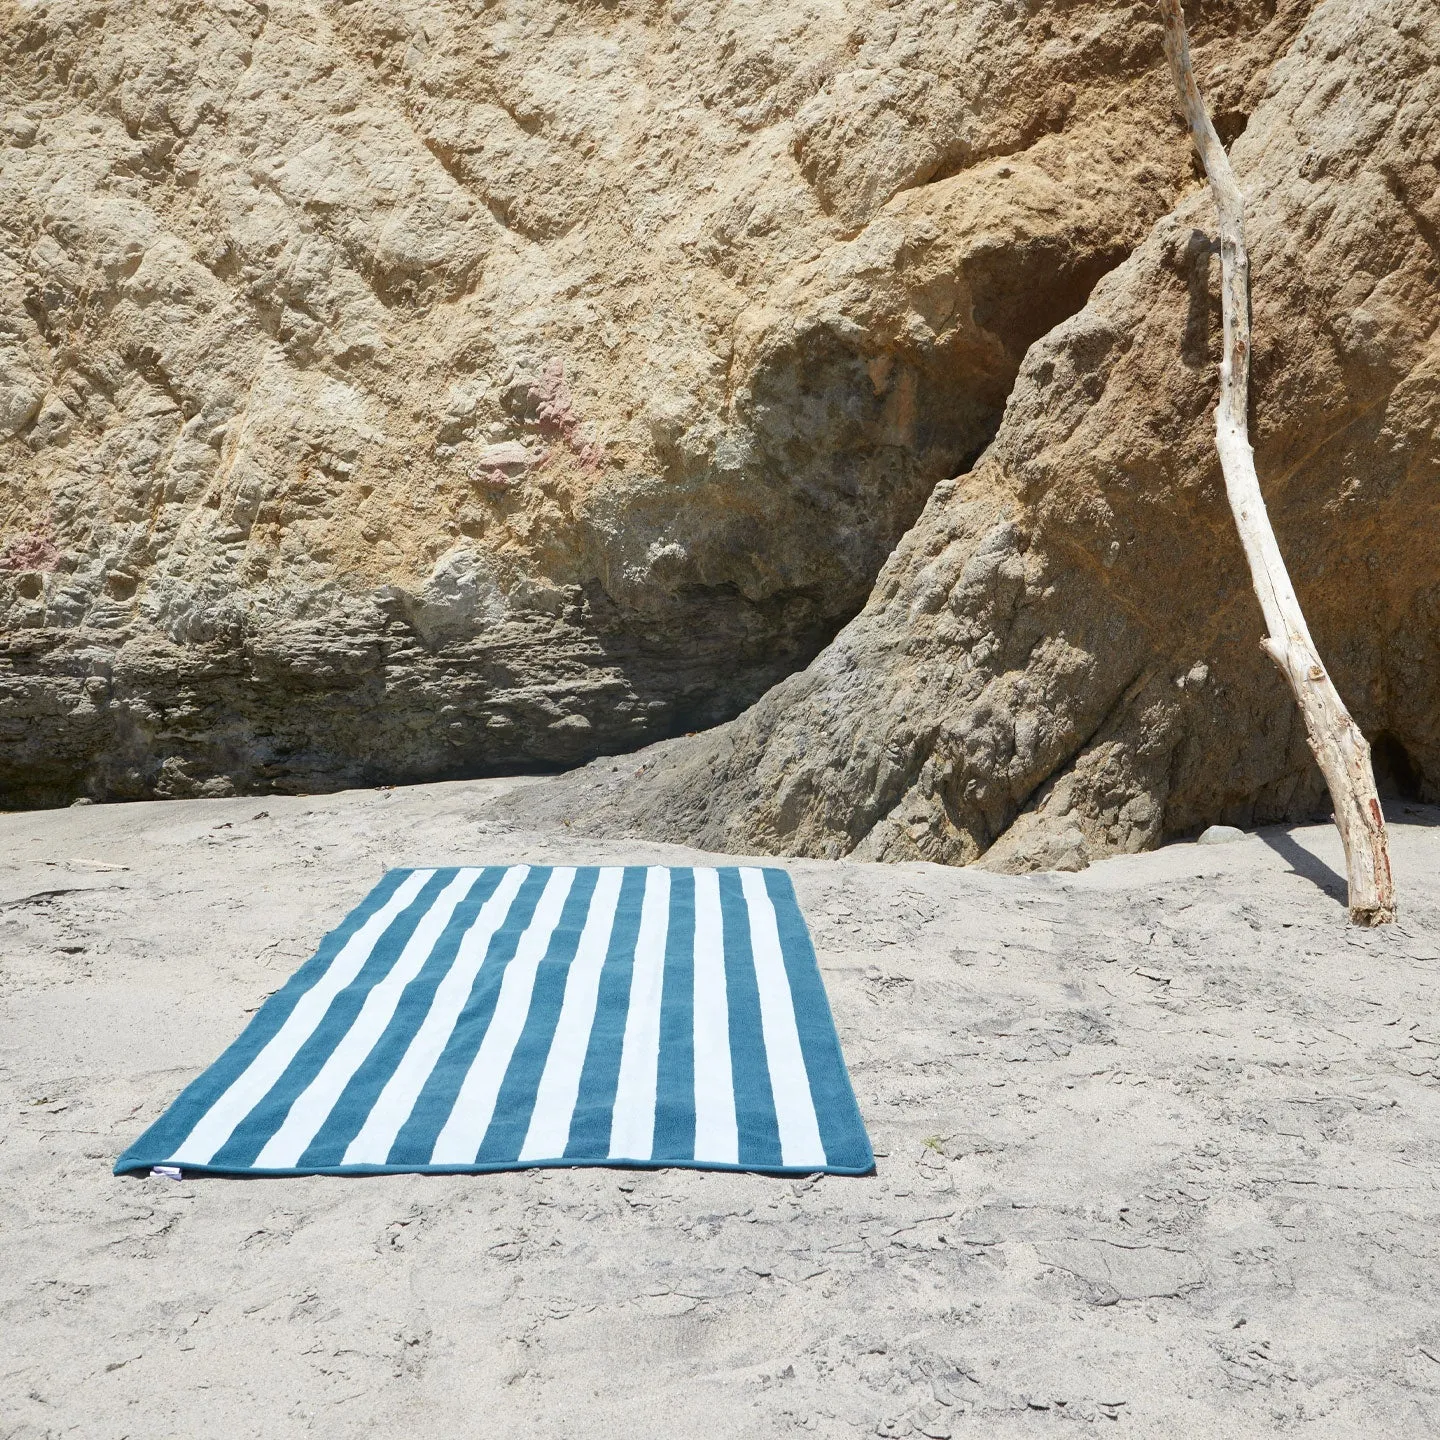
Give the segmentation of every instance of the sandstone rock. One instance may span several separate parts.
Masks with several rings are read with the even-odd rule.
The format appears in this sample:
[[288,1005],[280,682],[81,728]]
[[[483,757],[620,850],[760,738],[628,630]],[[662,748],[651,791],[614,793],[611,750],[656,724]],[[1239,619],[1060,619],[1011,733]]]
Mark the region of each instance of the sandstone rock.
[[[1257,643],[1264,630],[1222,490],[1212,431],[1219,328],[1212,202],[1197,187],[1091,295],[1085,307],[1029,349],[994,443],[969,473],[940,485],[880,576],[866,608],[806,670],[785,681],[736,721],[698,740],[660,747],[615,776],[598,764],[549,792],[542,802],[581,827],[640,832],[718,849],[1067,869],[1219,822],[1247,826],[1326,810],[1290,693]],[[1252,434],[1272,516],[1321,652],[1362,728],[1374,739],[1382,785],[1433,799],[1440,791],[1440,492],[1436,146],[1440,141],[1440,15],[1390,0],[1321,4],[1275,70],[1232,155],[1247,199],[1256,335]]]
[[[992,438],[1026,348],[1068,316],[1174,203],[1192,173],[1185,135],[1171,120],[1156,23],[1127,3],[1000,5],[981,0],[743,5],[724,0],[576,7],[553,0],[216,4],[199,19],[156,0],[60,0],[11,10],[0,45],[0,804],[196,792],[206,786],[305,789],[564,764],[727,719],[810,658],[852,617],[937,482],[965,469]],[[1197,26],[1225,132],[1240,129],[1309,8],[1305,0],[1237,0]],[[1365,293],[1351,305],[1354,354],[1386,354],[1386,310]]]

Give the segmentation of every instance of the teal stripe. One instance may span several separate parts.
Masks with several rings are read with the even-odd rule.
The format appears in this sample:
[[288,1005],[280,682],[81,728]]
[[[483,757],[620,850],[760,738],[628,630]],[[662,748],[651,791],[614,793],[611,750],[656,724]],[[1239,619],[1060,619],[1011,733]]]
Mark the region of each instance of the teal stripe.
[[595,1016],[564,1157],[583,1158],[608,1155],[630,987],[646,877],[644,867],[625,868],[608,950],[602,969]]
[[756,976],[750,937],[749,916],[737,868],[727,867],[718,871],[722,916],[733,1079],[739,1144],[738,1157],[742,1166],[759,1169],[782,1167],[782,1153],[764,1042]]
[[652,1159],[657,1163],[685,1163],[693,1161],[695,1142],[694,1070],[694,975],[695,885],[693,869],[671,870],[670,903],[661,1007],[659,1059]]
[[763,869],[764,882],[776,913],[779,938],[794,1006],[796,1024],[827,1165],[861,1171],[873,1168],[874,1158],[842,1054],[815,952],[795,895],[790,876],[783,869]]

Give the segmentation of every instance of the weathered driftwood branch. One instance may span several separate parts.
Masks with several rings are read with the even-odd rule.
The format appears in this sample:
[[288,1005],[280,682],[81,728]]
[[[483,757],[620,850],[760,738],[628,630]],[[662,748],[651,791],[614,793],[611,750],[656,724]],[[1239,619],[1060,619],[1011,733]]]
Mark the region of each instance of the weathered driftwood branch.
[[1158,0],[1165,30],[1165,47],[1184,113],[1215,198],[1221,242],[1223,336],[1216,441],[1227,492],[1269,635],[1261,643],[1291,686],[1305,722],[1309,743],[1327,784],[1347,857],[1350,917],[1356,924],[1373,925],[1393,920],[1395,903],[1384,819],[1374,781],[1369,745],[1352,719],[1320,660],[1277,544],[1258,481],[1248,434],[1248,393],[1251,344],[1248,259],[1243,227],[1243,200],[1224,149],[1214,129],[1194,77],[1180,0]]

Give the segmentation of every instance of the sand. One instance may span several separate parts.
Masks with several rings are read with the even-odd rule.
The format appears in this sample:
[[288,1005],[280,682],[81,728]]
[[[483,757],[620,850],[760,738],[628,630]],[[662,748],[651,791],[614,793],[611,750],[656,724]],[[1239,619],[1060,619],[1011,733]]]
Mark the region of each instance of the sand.
[[541,1171],[488,1176],[169,1181],[111,1177],[110,1164],[390,865],[531,859],[684,863],[698,852],[508,830],[490,804],[511,782],[478,782],[322,796],[99,806],[0,816],[0,1224],[0,1437],[382,1436],[673,1437],[1044,1435],[1083,1425],[1136,1436],[1412,1436],[1440,1431],[1440,1233],[1434,1167],[1439,1147],[1440,811],[1396,806],[1392,834],[1403,921],[1374,934],[1345,926],[1337,837],[1323,826],[1268,831],[1222,846],[1177,845],[1070,874],[1015,878],[929,866],[791,861],[879,1164],[874,1177],[801,1180],[691,1172]]

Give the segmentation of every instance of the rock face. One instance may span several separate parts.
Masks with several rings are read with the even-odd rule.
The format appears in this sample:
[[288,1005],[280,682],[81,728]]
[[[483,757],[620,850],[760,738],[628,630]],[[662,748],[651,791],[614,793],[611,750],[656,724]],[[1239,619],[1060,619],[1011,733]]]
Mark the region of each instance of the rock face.
[[[158,0],[5,4],[0,66],[0,805],[389,781],[573,762],[727,719],[813,657],[855,613],[937,483],[968,468],[993,437],[1027,348],[1079,312],[1032,356],[995,449],[963,482],[945,485],[838,647],[724,738],[728,754],[772,777],[813,724],[813,752],[769,799],[737,770],[717,793],[738,801],[724,834],[777,845],[970,856],[1025,815],[1120,791],[1183,752],[1200,768],[1240,702],[1271,725],[1225,782],[1238,803],[1291,804],[1299,753],[1264,675],[1226,647],[1249,624],[1203,446],[1208,373],[1202,205],[1146,242],[1143,258],[1085,302],[1192,183],[1187,140],[1172,116],[1156,25],[1145,5],[841,0],[796,3],[220,2],[198,11]],[[1260,290],[1273,314],[1260,426],[1272,468],[1296,461],[1288,524],[1344,506],[1380,527],[1351,553],[1301,552],[1336,576],[1377,555],[1373,644],[1317,615],[1345,674],[1403,677],[1429,652],[1391,623],[1419,594],[1384,530],[1420,480],[1357,482],[1384,424],[1387,474],[1429,476],[1388,396],[1420,407],[1425,294],[1409,243],[1431,223],[1397,111],[1374,99],[1366,133],[1398,169],[1382,173],[1350,119],[1361,79],[1304,134],[1276,119],[1244,148],[1254,173],[1278,176]],[[1225,133],[1240,131],[1310,10],[1305,0],[1232,0],[1197,17],[1198,52]],[[1308,291],[1276,244],[1290,217],[1335,254]],[[1311,48],[1287,61],[1290,93],[1354,69]],[[1152,711],[1189,740],[1132,754],[1120,738]],[[1134,610],[1150,581],[1189,592],[1165,620]],[[1210,665],[1214,679],[1172,683],[1175,647]],[[1170,823],[1153,810],[1126,812],[1124,844]],[[1390,42],[1399,64],[1423,52],[1418,29]],[[1185,617],[1198,609],[1212,628],[1192,646]],[[1390,716],[1378,689],[1361,713]]]
[[[880,576],[866,608],[805,671],[786,680],[736,722],[617,771],[592,766],[545,800],[581,826],[636,830],[720,849],[1067,868],[1219,822],[1246,825],[1327,810],[1289,690],[1257,646],[1264,629],[1226,503],[1212,441],[1220,324],[1213,206],[1197,187],[1092,294],[1084,308],[1031,347],[994,442],[970,473],[940,485]],[[1440,13],[1391,0],[1321,3],[1279,64],[1232,155],[1247,199],[1256,341],[1251,430],[1273,520],[1321,652],[1375,751],[1383,791],[1440,796],[1440,131]]]

